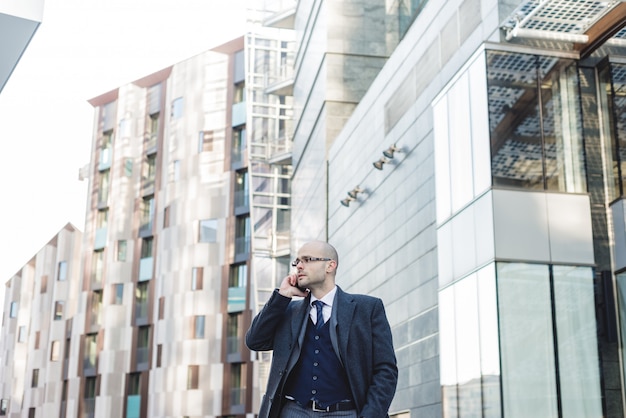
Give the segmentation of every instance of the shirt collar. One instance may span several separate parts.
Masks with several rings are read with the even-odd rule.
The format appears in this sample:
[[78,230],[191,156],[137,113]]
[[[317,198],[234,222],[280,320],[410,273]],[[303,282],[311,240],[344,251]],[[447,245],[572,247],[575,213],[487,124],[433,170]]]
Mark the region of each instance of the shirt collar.
[[[320,299],[324,304],[332,308],[334,299],[337,289],[336,285],[332,290],[328,292],[325,296]],[[319,299],[317,299],[312,293],[311,295],[311,299],[310,301],[312,307],[314,302]]]

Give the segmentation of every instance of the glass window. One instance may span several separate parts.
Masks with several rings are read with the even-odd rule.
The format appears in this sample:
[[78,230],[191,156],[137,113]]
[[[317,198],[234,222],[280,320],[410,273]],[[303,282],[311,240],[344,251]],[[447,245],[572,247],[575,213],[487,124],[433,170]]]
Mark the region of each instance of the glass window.
[[40,293],[43,293],[47,292],[48,276],[49,275],[43,275],[42,274],[41,279]]
[[18,342],[21,343],[26,342],[27,336],[26,330],[26,326],[20,326],[18,329]]
[[51,361],[55,362],[59,360],[60,352],[60,341],[56,340],[52,341],[50,351],[50,361]]
[[499,318],[502,373],[503,414],[508,418],[539,416],[545,418],[558,417],[557,405],[556,376],[554,353],[554,340],[552,319],[549,269],[547,265],[539,265],[508,263],[497,263],[497,270]]
[[172,119],[177,119],[183,116],[183,99],[184,98],[180,97],[175,99],[172,102],[172,106],[171,115]]
[[194,333],[193,338],[198,339],[203,339],[205,336],[205,316],[201,315],[199,315],[194,317]]
[[198,389],[199,387],[199,366],[197,365],[191,365],[189,366],[188,367],[187,388],[188,389]]
[[6,416],[8,409],[9,400],[7,399],[0,399],[0,416]]
[[98,205],[106,205],[108,201],[109,187],[110,170],[107,169],[99,173],[98,201]]
[[240,82],[236,84],[235,83],[234,92],[234,96],[233,101],[236,105],[236,103],[240,103],[246,101],[246,93],[245,84],[244,82]]
[[125,240],[118,240],[117,243],[117,260],[120,261],[126,261],[127,257],[127,241]]
[[62,281],[63,281],[67,280],[67,261],[60,261],[58,264],[57,276],[57,280]]
[[580,117],[577,65],[571,60],[499,51],[487,51],[489,120],[491,136],[492,176],[494,186],[581,193],[586,191],[582,128]]
[[557,335],[560,389],[562,416],[575,418],[596,417],[602,416],[602,404],[600,389],[600,377],[596,323],[596,310],[594,296],[593,270],[589,267],[553,266],[555,317]]
[[249,189],[248,180],[248,173],[247,169],[242,171],[237,171],[235,174],[235,178],[234,203],[235,207],[248,206]]
[[34,388],[38,387],[39,373],[39,369],[33,369],[32,372],[31,387]]
[[18,314],[19,303],[15,301],[13,301],[12,303],[11,301],[9,316],[11,318],[16,318]]
[[229,283],[229,287],[245,287],[247,282],[247,266],[244,262],[244,264],[236,264],[231,266],[230,272]]
[[127,177],[131,177],[132,175],[133,164],[133,160],[129,158],[128,157],[125,161],[124,168],[124,175]]
[[243,379],[245,365],[238,363],[231,363],[230,369],[231,393],[231,405],[243,405],[245,402],[245,379]]
[[95,371],[96,366],[97,354],[97,333],[93,333],[85,336],[84,345],[85,343],[84,350],[83,366],[84,370]]
[[203,268],[201,267],[194,267],[192,269],[191,286],[191,290],[201,290],[203,287]]
[[113,304],[120,305],[124,304],[123,303],[124,286],[122,283],[118,283],[113,285]]
[[63,318],[64,302],[62,301],[55,301],[54,315],[53,319],[56,321],[57,320],[62,320]]
[[198,153],[204,152],[213,151],[214,132],[212,129],[207,131],[200,131],[198,138]]
[[136,319],[148,319],[148,282],[141,282],[137,284],[135,295],[135,299]]
[[240,342],[240,320],[242,316],[241,313],[234,313],[228,315],[227,324],[227,353],[231,354],[239,352]]
[[141,253],[141,259],[151,258],[152,257],[152,253],[153,241],[152,237],[147,237],[142,240]]
[[200,220],[199,225],[199,242],[203,242],[207,243],[212,242],[216,242],[217,238],[217,219],[208,219],[206,220]]
[[107,226],[108,220],[108,210],[106,209],[102,209],[97,211],[96,222],[96,228],[101,229],[99,228],[104,228]]
[[141,364],[145,365],[149,363],[150,336],[151,328],[150,326],[142,326],[138,328],[137,337],[137,345],[136,358],[137,364]]

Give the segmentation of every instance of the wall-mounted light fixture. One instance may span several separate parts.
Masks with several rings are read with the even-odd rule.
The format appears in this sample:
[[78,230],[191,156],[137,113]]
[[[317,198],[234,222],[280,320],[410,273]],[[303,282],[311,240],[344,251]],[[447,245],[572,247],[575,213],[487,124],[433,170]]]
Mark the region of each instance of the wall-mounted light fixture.
[[363,193],[361,192],[365,191],[358,186],[355,187],[355,188],[348,192],[348,196],[356,200],[358,192],[359,193]]
[[346,207],[349,207],[349,205],[351,201],[355,201],[356,199],[349,196],[342,200],[341,199],[341,204]]
[[392,159],[394,158],[394,153],[397,151],[399,151],[399,147],[398,149],[395,144],[393,144],[387,149],[383,151],[383,155],[387,158]]
[[389,161],[384,157],[381,157],[378,161],[374,162],[373,165],[376,169],[381,170],[383,169],[383,165]]

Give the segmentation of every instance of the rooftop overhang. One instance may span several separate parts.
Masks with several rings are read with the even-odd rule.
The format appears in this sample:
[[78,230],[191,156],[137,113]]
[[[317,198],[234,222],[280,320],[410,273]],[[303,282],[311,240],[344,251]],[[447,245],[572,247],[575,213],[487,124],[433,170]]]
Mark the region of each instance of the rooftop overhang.
[[43,14],[44,0],[28,0],[16,2],[14,1],[0,0],[0,92],[1,92],[38,28],[41,22]]
[[622,31],[626,23],[626,2],[614,0],[606,1],[574,0],[525,0],[506,20],[502,26],[507,41],[518,39],[535,39],[571,43],[572,49],[579,52],[581,57],[589,55],[600,46],[608,41],[613,40],[617,43],[626,41],[626,32]]

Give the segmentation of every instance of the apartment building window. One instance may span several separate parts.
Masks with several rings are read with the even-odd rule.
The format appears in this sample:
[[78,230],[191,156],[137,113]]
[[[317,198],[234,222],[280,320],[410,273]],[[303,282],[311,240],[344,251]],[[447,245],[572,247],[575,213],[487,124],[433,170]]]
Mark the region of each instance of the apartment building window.
[[32,407],[30,407],[28,417],[31,418],[36,418],[36,408]]
[[158,344],[156,348],[156,366],[157,368],[162,367],[162,358],[163,344]]
[[96,377],[87,377],[85,380],[84,392],[83,396],[84,404],[84,413],[81,417],[88,418],[93,418],[95,415],[95,411],[97,391],[97,382]]
[[106,228],[108,223],[108,210],[105,208],[97,211],[96,222],[96,228],[99,229]]
[[109,166],[111,163],[112,146],[113,138],[113,130],[106,131],[108,132],[103,132],[101,141],[100,152],[100,159],[99,164],[102,166]]
[[233,103],[240,103],[246,101],[246,91],[245,84],[242,80],[242,82],[236,83],[234,87],[234,90]]
[[152,258],[153,238],[151,237],[147,237],[142,240],[141,251],[141,259],[145,259]]
[[60,342],[59,340],[55,340],[51,342],[50,351],[50,361],[54,362],[59,361],[60,355]]
[[47,291],[48,275],[42,275],[41,278],[40,289],[40,293],[46,293]]
[[96,370],[97,354],[97,333],[92,333],[86,335],[84,339],[84,350],[83,367],[84,374],[95,375]]
[[22,343],[26,342],[27,337],[26,326],[19,326],[18,331],[18,343]]
[[156,178],[156,154],[152,154],[145,157],[144,161],[143,176],[143,180],[142,185],[144,190],[149,188],[154,187],[154,183]]
[[141,282],[136,285],[135,300],[135,305],[136,321],[144,321],[148,319],[148,307],[149,303],[148,296],[148,282]]
[[171,171],[170,176],[171,182],[178,182],[180,179],[181,165],[181,161],[179,160],[173,160],[171,166]]
[[127,260],[127,240],[118,240],[117,243],[117,248],[116,257],[117,261],[122,261],[122,262]]
[[19,303],[15,301],[12,301],[10,305],[9,317],[12,318],[16,318],[18,314]]
[[249,206],[248,199],[249,201],[249,193],[248,170],[242,170],[235,173],[234,200],[234,207],[245,207]]
[[249,216],[237,216],[235,223],[235,251],[236,255],[244,255],[249,253],[250,239],[250,220]]
[[107,169],[99,173],[98,201],[98,207],[103,206],[101,207],[107,206],[109,191],[110,170]]
[[92,270],[91,275],[92,284],[97,286],[101,285],[103,279],[104,265],[104,251],[105,250],[101,249],[93,252],[93,256],[91,270]]
[[227,354],[235,354],[239,352],[240,345],[241,341],[240,330],[240,321],[242,317],[241,313],[233,313],[228,315],[227,322],[227,337]]
[[67,280],[67,273],[68,268],[67,261],[61,261],[58,263],[57,274],[57,280],[59,281],[63,281]]
[[210,130],[206,131],[200,131],[198,138],[198,153],[204,152],[208,152],[213,150],[214,135],[214,130]]
[[39,369],[33,369],[32,372],[31,384],[31,388],[35,388],[38,387],[39,375]]
[[127,158],[124,162],[124,174],[126,177],[130,177],[132,176],[133,168],[133,161],[131,158]]
[[187,387],[188,390],[198,389],[199,387],[199,366],[197,365],[190,365],[189,367],[188,365]]
[[148,131],[147,135],[145,139],[145,149],[151,149],[157,146],[158,135],[160,122],[160,113],[155,113],[150,115],[149,114],[148,127]]
[[39,349],[40,345],[40,338],[41,332],[36,330],[35,335],[34,349]]
[[[576,62],[570,59],[499,51],[487,51],[487,79],[492,178],[494,186],[576,193],[586,193],[586,181],[578,73]],[[450,143],[451,149],[456,144]],[[465,140],[458,137],[456,141]]]
[[191,290],[193,291],[198,290],[202,290],[203,286],[203,267],[193,267],[192,269],[191,280]]
[[132,373],[128,375],[128,380],[126,394],[127,395],[126,418],[137,417],[141,417],[141,403],[142,381],[142,377],[141,373]]
[[137,370],[147,370],[149,366],[150,339],[151,330],[151,326],[142,326],[138,328],[137,335],[137,348],[136,352]]
[[230,270],[229,283],[229,287],[245,287],[247,283],[247,264],[242,263],[240,264],[235,264],[231,266]]
[[61,320],[63,319],[64,301],[56,301],[54,307],[54,311],[53,320],[58,321],[56,320]]
[[168,228],[170,225],[170,218],[171,208],[172,207],[168,206],[164,208],[163,224],[163,228]]
[[4,399],[0,399],[0,416],[6,416],[8,411],[9,400],[2,398]]
[[240,126],[233,128],[232,151],[231,159],[233,163],[241,163],[245,154],[246,148],[247,147],[246,140],[246,130],[245,126]]
[[161,296],[159,299],[158,304],[158,319],[160,320],[164,319],[165,305],[165,297]]
[[216,242],[217,238],[217,219],[208,219],[204,220],[199,220],[199,242],[204,243],[209,243]]
[[112,303],[116,305],[123,305],[124,285],[125,284],[119,283],[112,285],[113,289],[113,299]]
[[177,119],[183,116],[183,99],[184,98],[180,97],[173,100],[171,106],[171,115],[172,119]]
[[231,406],[239,405],[243,405],[245,402],[245,379],[243,379],[243,373],[245,366],[240,363],[230,363],[230,394]]
[[102,290],[97,290],[92,292],[91,300],[91,304],[90,321],[91,326],[96,326],[101,324],[102,297]]
[[152,235],[152,231],[154,215],[155,208],[154,199],[154,195],[145,197],[142,201],[141,209],[140,230],[140,236],[147,236]]
[[197,315],[199,316],[194,316],[193,325],[193,338],[196,339],[204,339],[205,337],[205,316],[203,315]]

